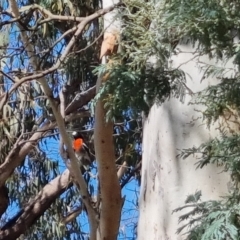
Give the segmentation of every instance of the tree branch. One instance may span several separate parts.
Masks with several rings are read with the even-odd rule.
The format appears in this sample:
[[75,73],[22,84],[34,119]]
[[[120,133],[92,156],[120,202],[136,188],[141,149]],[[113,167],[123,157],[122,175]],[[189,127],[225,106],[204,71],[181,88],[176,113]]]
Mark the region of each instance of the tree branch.
[[140,161],[136,166],[128,175],[126,178],[126,180],[125,178],[121,184],[121,188],[123,188],[129,181],[133,176],[134,174],[140,170],[142,165],[142,161]]
[[34,199],[27,204],[27,205],[14,220],[9,222],[1,229],[0,234],[0,240],[14,240],[27,230],[35,221],[39,219],[42,214],[46,211],[55,200],[58,197],[68,188],[72,186],[72,182],[70,180],[70,174],[69,170],[65,170],[61,175],[57,177],[46,185],[37,195]]
[[[66,108],[65,113],[68,114],[75,111],[84,105],[88,102],[92,99],[93,99],[96,94],[96,86],[93,87],[89,89],[84,92],[78,93],[72,101]],[[84,102],[85,104],[83,104]]]
[[68,215],[64,217],[61,221],[62,223],[66,225],[67,224],[77,218],[80,213],[81,213],[83,209],[81,205],[80,207],[79,207],[76,209],[67,214]]
[[6,181],[13,172],[16,167],[20,165],[27,155],[31,149],[33,149],[37,142],[43,137],[47,135],[48,131],[53,129],[56,127],[56,123],[51,123],[47,122],[35,132],[29,140],[25,141],[20,141],[19,143],[15,144],[11,151],[10,151],[3,164],[0,165],[0,187],[4,185]]
[[[19,147],[18,148],[16,144],[13,148],[9,153],[6,159],[2,165],[0,165],[0,187],[4,185],[6,181],[10,176],[16,167],[20,165],[30,151],[30,150],[34,148],[38,141],[47,135],[50,130],[54,129],[57,125],[55,121],[51,122],[45,122],[45,124],[35,131],[31,138],[27,141],[21,141],[18,143]],[[69,106],[69,109],[66,109],[65,112],[66,116],[65,121],[68,122],[75,118],[78,118],[78,114],[75,116],[68,116],[72,113],[85,105],[91,100],[95,93],[95,91],[94,93],[95,87],[92,88],[82,93],[81,92],[79,98],[73,100]],[[84,116],[89,113],[80,113],[81,116]]]
[[[31,4],[33,5],[25,6],[19,9],[19,12],[22,12],[27,10],[31,11],[35,10],[39,10],[42,14],[45,19],[39,22],[39,24],[42,24],[53,20],[58,21],[67,21],[80,22],[85,21],[88,17],[93,18],[92,20],[101,16],[111,11],[116,7],[122,5],[120,4],[115,4],[109,7],[102,9],[101,9],[87,17],[65,16],[63,15],[56,15],[52,13],[48,10],[37,4]],[[38,26],[37,24],[36,28]]]
[[[71,141],[66,131],[65,123],[63,118],[58,110],[58,107],[55,101],[54,102],[53,94],[46,80],[43,76],[43,72],[35,75],[39,82],[44,93],[47,97],[50,103],[51,108],[57,124],[60,134],[69,156],[70,160],[70,164],[66,165],[69,170],[71,174],[74,178],[85,206],[87,210],[90,227],[90,234],[94,240],[98,223],[97,222],[97,214],[95,210],[92,206],[90,196],[87,188],[86,183],[81,173],[78,163],[77,159],[73,150]],[[86,25],[97,16],[95,13],[95,16],[89,16],[78,25],[75,33],[71,39],[60,57],[55,65],[47,71],[53,71],[63,63],[74,44],[75,44],[76,40]],[[37,69],[38,64],[38,60],[36,56],[33,46],[29,41],[28,37],[26,33],[20,24],[18,25],[23,43],[26,48],[26,51],[33,69]],[[19,11],[16,2],[13,0],[9,0],[10,8],[14,16],[19,17]]]
[[124,161],[122,165],[120,167],[117,172],[118,179],[120,180],[127,170],[128,169],[128,165],[126,161]]

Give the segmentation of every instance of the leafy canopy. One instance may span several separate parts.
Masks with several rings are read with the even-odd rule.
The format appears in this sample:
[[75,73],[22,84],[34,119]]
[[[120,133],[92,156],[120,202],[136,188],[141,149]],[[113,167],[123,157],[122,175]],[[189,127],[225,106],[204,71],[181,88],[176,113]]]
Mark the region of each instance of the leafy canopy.
[[211,124],[217,121],[221,123],[219,129],[221,137],[213,139],[199,146],[188,149],[182,150],[180,156],[185,158],[192,154],[199,156],[199,161],[196,166],[201,168],[208,164],[214,163],[222,167],[231,175],[233,183],[228,195],[222,201],[215,201],[201,202],[201,193],[198,192],[190,197],[187,205],[182,208],[177,209],[177,211],[187,207],[192,208],[189,212],[180,217],[180,221],[188,219],[189,223],[178,230],[179,233],[186,227],[191,227],[187,233],[188,239],[238,239],[239,233],[239,182],[240,178],[239,151],[239,102],[240,96],[238,91],[240,82],[238,68],[239,70],[239,45],[238,41],[239,33],[239,25],[235,23],[240,22],[240,14],[238,10],[240,5],[240,1],[219,1],[213,0],[207,1],[203,0],[199,1],[166,1],[162,6],[164,10],[162,17],[162,29],[165,33],[167,38],[174,40],[184,38],[196,46],[196,53],[200,56],[206,54],[211,58],[232,64],[230,68],[225,65],[220,67],[213,65],[203,64],[204,77],[217,77],[219,80],[219,85],[211,86],[195,95],[191,103],[205,105],[205,109],[202,113],[207,125],[211,128]]

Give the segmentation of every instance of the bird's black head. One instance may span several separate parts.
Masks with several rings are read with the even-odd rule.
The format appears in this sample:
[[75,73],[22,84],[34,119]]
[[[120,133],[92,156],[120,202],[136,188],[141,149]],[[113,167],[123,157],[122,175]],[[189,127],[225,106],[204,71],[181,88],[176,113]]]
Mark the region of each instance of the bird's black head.
[[81,133],[76,131],[75,130],[72,134],[73,138],[75,139],[82,138],[83,140],[83,137]]

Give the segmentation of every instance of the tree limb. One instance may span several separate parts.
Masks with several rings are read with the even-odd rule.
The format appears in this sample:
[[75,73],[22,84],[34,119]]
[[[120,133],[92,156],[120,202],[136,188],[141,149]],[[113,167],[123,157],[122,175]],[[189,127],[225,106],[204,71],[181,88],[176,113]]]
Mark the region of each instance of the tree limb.
[[96,86],[95,86],[91,88],[90,88],[84,92],[78,93],[72,101],[66,108],[65,112],[68,114],[75,111],[85,104],[82,104],[88,102],[92,99],[93,99],[96,94]]
[[46,211],[55,200],[58,197],[68,188],[72,186],[72,182],[70,180],[70,174],[69,170],[65,170],[61,175],[57,177],[46,185],[37,195],[33,200],[28,203],[26,207],[22,210],[17,218],[9,222],[1,229],[0,234],[0,240],[14,240],[27,230],[35,221],[39,219],[42,214]]
[[83,209],[81,205],[80,207],[79,207],[76,209],[67,214],[68,215],[64,217],[61,221],[62,223],[66,225],[67,224],[75,219],[76,219],[77,216],[81,213]]
[[136,172],[140,171],[142,165],[142,161],[140,161],[136,166],[128,175],[126,178],[126,180],[125,178],[121,184],[121,188],[123,188],[129,181],[134,175]]
[[[48,10],[37,4],[31,4],[33,5],[25,6],[19,9],[19,12],[22,12],[27,10],[31,11],[35,10],[39,10],[45,18],[44,20],[40,21],[39,25],[53,20],[62,21],[66,21],[81,22],[87,20],[85,19],[89,17],[90,16],[86,17],[66,16],[62,15],[56,15],[52,13]],[[99,10],[93,14],[90,15],[92,19],[92,17],[97,18],[113,10],[115,7],[120,5],[121,4],[116,4],[109,7],[102,9]]]
[[117,172],[118,179],[120,180],[127,170],[128,169],[128,165],[126,161],[124,161],[122,165],[120,167]]
[[[0,187],[4,185],[6,181],[10,176],[16,167],[20,165],[25,158],[28,153],[32,150],[39,140],[46,136],[48,133],[48,131],[52,130],[57,126],[55,121],[51,122],[45,122],[45,124],[35,131],[31,138],[27,141],[21,141],[17,144],[21,147],[14,146],[12,150],[10,151],[3,164],[0,165]],[[91,98],[93,93],[89,94],[88,91],[81,93],[79,99],[75,100],[72,101],[73,107],[64,112],[67,114],[65,121],[68,122],[72,120],[75,116],[68,116],[78,108],[80,108],[88,103]],[[80,114],[83,115],[85,114]]]
[[53,129],[56,127],[56,123],[51,123],[47,122],[35,132],[29,140],[25,141],[20,141],[19,143],[15,144],[11,151],[10,151],[3,164],[0,165],[0,187],[4,185],[6,181],[13,172],[16,167],[20,165],[27,155],[31,149],[33,149],[37,142],[43,137],[47,135],[48,131]]
[[[98,219],[96,210],[92,207],[91,200],[87,187],[86,183],[81,173],[78,163],[78,161],[73,150],[71,141],[66,131],[65,123],[59,111],[55,101],[54,102],[53,94],[45,78],[40,74],[37,78],[45,95],[46,95],[50,103],[51,108],[55,117],[58,128],[70,160],[70,164],[66,165],[74,179],[77,184],[83,202],[87,210],[90,227],[90,239],[96,239],[96,232],[98,224]],[[87,17],[82,22],[78,24],[77,29],[60,57],[57,62],[53,67],[49,69],[56,70],[55,68],[60,66],[60,65],[66,58],[71,49],[74,45],[78,37],[82,32],[86,25],[91,21],[100,16],[98,12]],[[34,50],[33,46],[29,41],[28,37],[26,33],[20,24],[18,24],[22,40],[25,47],[31,64],[33,69],[37,69],[38,63],[38,59],[34,54]],[[13,0],[9,0],[10,8],[12,11],[14,16],[19,17],[19,11],[16,2]]]

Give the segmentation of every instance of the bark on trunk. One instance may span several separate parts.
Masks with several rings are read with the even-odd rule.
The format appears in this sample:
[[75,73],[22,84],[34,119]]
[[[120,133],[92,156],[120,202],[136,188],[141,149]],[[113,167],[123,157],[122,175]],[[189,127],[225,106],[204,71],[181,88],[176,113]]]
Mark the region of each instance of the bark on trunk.
[[106,123],[105,118],[105,112],[102,101],[98,101],[96,108],[95,115],[96,122],[95,125],[94,137],[96,157],[98,166],[98,173],[100,184],[100,194],[101,198],[100,211],[100,219],[97,239],[102,240],[112,240],[117,239],[118,231],[120,222],[122,202],[120,185],[118,180],[116,167],[115,164],[115,156],[113,140],[113,123]]
[[[183,205],[187,195],[195,193],[196,190],[202,190],[203,200],[212,199],[217,199],[228,191],[227,186],[230,180],[229,176],[225,173],[221,173],[222,169],[218,168],[213,165],[208,165],[202,169],[196,169],[196,157],[190,157],[185,160],[179,159],[175,156],[180,152],[178,150],[197,146],[211,138],[219,135],[216,125],[211,127],[210,132],[203,123],[201,112],[195,110],[203,110],[202,106],[187,105],[191,99],[191,95],[188,93],[183,104],[177,99],[171,99],[160,106],[155,105],[152,107],[149,115],[145,122],[144,129],[143,142],[142,180],[139,204],[140,214],[138,229],[138,239],[160,239],[164,240],[171,239],[185,239],[185,236],[175,234],[179,226],[178,217],[185,212],[172,213],[173,210]],[[205,55],[199,59],[190,60],[195,55],[185,52],[194,51],[191,47],[182,45],[181,48],[184,53],[180,54],[173,58],[173,65],[178,66],[184,64],[180,67],[192,77],[187,76],[187,87],[195,93],[205,88],[210,84],[217,84],[217,79],[206,79],[201,81],[204,72],[200,72],[196,61],[209,62],[216,65],[216,62],[210,61]]]
[[[118,232],[121,216],[122,201],[121,194],[121,190],[117,174],[117,171],[115,163],[115,154],[113,138],[113,122],[110,121],[106,122],[106,111],[104,108],[104,103],[101,98],[96,104],[95,115],[94,140],[95,150],[98,167],[98,173],[100,185],[100,216],[97,237],[98,240],[112,240],[117,239]],[[115,20],[115,11],[104,15],[104,22],[105,30],[100,57],[102,59],[103,57],[103,63],[106,63],[106,57],[114,52],[116,46],[115,45],[120,26]],[[105,8],[112,4],[113,1],[105,0],[103,3],[103,7]],[[103,77],[99,77],[97,84],[97,93],[101,86]],[[118,1],[114,1],[114,4],[118,4]]]

